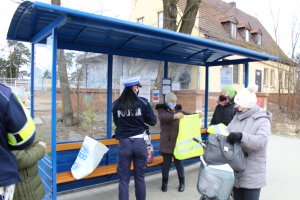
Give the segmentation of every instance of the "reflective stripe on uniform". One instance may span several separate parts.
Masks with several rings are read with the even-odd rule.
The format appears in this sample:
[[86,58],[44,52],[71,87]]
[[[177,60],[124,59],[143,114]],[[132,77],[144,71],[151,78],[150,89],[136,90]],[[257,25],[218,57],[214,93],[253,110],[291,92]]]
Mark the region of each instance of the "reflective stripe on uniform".
[[35,132],[35,124],[27,109],[19,99],[20,98],[16,97],[19,102],[21,105],[25,114],[27,122],[24,125],[18,132],[14,133],[8,133],[8,143],[12,146],[18,146],[23,144],[33,137],[32,136]]

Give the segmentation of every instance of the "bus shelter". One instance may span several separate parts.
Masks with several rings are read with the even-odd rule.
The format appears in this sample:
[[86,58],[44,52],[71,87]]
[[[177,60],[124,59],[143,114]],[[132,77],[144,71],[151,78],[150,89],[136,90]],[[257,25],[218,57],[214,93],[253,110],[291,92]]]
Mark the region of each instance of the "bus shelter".
[[[278,60],[277,57],[239,47],[179,33],[135,23],[43,3],[25,1],[19,5],[12,19],[7,35],[7,39],[31,43],[31,82],[30,109],[37,125],[37,137],[45,140],[49,146],[48,153],[39,164],[40,173],[47,192],[45,199],[56,199],[57,191],[62,191],[109,181],[116,179],[115,172],[105,174],[102,167],[101,175],[81,180],[74,180],[68,175],[83,140],[77,137],[79,131],[84,134],[93,136],[93,132],[101,132],[102,137],[96,138],[109,145],[110,150],[99,166],[111,165],[116,163],[116,142],[112,138],[114,127],[112,120],[112,101],[118,97],[121,89],[120,77],[126,75],[139,75],[145,73],[151,77],[160,78],[159,87],[155,88],[156,81],[150,78],[145,81],[148,86],[146,93],[152,101],[153,92],[163,93],[163,90],[171,90],[168,84],[171,69],[169,65],[183,65],[187,67],[205,69],[204,108],[203,130],[207,128],[208,120],[208,109],[209,75],[211,67],[234,64],[245,64],[245,86],[248,85],[249,62],[255,62],[265,60]],[[64,110],[68,101],[64,101],[66,90],[68,94],[71,107],[78,117],[76,124],[86,123],[89,130],[79,128],[68,135],[73,137],[66,140],[61,140],[61,133],[68,132],[71,128],[61,128],[60,115]],[[155,155],[158,156],[159,134],[159,128],[150,130],[155,138]],[[160,170],[159,166],[153,165],[150,171]],[[64,77],[74,81],[65,82]],[[143,65],[138,71],[136,65]],[[99,126],[96,119],[101,119]]]

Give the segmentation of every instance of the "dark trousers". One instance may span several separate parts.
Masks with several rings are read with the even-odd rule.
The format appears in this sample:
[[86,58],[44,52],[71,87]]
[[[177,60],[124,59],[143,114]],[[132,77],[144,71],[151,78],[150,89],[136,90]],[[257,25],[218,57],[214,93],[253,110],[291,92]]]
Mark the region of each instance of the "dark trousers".
[[172,161],[172,158],[174,158],[174,161],[176,168],[178,176],[179,177],[184,177],[184,168],[181,160],[176,159],[173,154],[170,154],[162,153],[163,158],[162,175],[163,177],[167,177],[169,176],[169,172]]
[[128,138],[126,139],[120,139],[118,147],[118,161],[117,172],[119,179],[119,200],[129,200],[129,193],[128,193],[130,178],[130,167],[131,161],[133,161],[134,167],[134,174],[135,190],[136,200],[146,200],[146,191],[145,180],[144,180],[146,168],[147,160],[147,147],[145,142],[143,138],[136,138],[132,139]]
[[260,189],[255,189],[239,188],[234,188],[233,190],[234,200],[259,200],[260,193],[261,189],[259,188]]

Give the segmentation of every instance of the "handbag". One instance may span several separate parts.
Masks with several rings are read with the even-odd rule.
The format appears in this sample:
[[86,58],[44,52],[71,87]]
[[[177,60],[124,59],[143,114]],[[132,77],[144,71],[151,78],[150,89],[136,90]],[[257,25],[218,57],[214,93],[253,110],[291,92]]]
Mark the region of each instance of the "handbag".
[[241,147],[240,143],[231,144],[227,142],[227,136],[216,134],[209,134],[208,139],[204,155],[204,158],[208,165],[209,164],[219,165],[222,164],[229,164],[232,169],[236,172],[241,172],[245,170],[245,163],[244,154]]
[[146,139],[147,149],[147,163],[152,163],[154,158],[154,149],[152,144],[151,141],[150,135],[146,135],[148,136],[148,139]]

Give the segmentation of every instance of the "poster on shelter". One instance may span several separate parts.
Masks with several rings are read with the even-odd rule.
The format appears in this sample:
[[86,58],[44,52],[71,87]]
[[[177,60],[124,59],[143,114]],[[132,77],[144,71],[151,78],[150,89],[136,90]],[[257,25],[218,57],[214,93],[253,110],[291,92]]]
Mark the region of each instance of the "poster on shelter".
[[232,73],[232,68],[227,67],[225,68],[221,68],[220,71],[221,76],[220,77],[220,88],[222,88],[226,86],[232,86],[233,81],[232,78],[233,80]]

